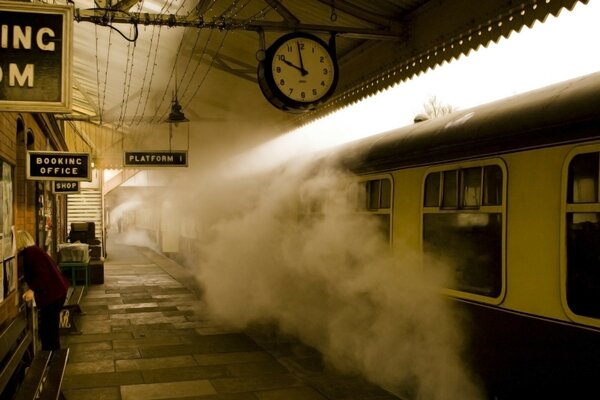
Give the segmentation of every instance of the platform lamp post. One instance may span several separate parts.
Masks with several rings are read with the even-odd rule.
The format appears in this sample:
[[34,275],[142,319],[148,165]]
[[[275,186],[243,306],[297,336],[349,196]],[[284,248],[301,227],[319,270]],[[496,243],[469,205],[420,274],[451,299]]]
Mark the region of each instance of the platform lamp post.
[[[171,106],[171,110],[168,117],[164,122],[169,123],[169,152],[171,152],[171,144],[173,133],[173,124],[176,128],[181,123],[186,123],[190,120],[186,118],[182,110],[182,106],[178,102],[177,96],[175,93]],[[187,130],[187,150],[189,150],[189,124]]]

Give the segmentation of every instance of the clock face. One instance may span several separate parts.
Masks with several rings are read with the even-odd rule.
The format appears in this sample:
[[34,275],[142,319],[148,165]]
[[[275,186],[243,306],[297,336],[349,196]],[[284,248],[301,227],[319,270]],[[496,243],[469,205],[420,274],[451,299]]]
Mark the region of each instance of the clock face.
[[283,43],[275,49],[271,66],[272,76],[277,87],[286,97],[299,102],[313,102],[321,99],[333,85],[335,76],[334,62],[327,48],[322,44],[310,38],[298,37],[283,42]]
[[264,63],[259,63],[259,83],[264,94],[271,103],[280,108],[291,111],[296,110],[301,111],[310,109],[330,96],[333,92],[337,83],[338,75],[337,63],[328,46],[318,37],[306,33],[296,32],[285,35],[277,40],[267,51]]

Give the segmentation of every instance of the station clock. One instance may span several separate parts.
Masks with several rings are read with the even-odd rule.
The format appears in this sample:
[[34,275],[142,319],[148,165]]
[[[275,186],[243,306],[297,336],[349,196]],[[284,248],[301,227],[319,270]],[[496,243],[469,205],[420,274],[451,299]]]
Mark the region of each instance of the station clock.
[[313,109],[332,95],[336,88],[339,72],[334,50],[322,40],[316,36],[302,32],[293,32],[280,37],[266,50],[263,60],[258,63],[258,80],[260,88],[267,99],[276,107],[283,110],[301,112]]

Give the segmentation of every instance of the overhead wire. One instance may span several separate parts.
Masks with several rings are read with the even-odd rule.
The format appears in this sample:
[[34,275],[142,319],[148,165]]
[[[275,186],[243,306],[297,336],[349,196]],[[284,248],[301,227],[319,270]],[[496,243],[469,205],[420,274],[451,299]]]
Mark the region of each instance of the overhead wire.
[[[207,52],[208,45],[210,41],[210,37],[205,46],[193,72],[188,84],[184,86],[186,87],[182,95],[182,102],[187,106],[193,100],[205,81],[214,63],[222,49],[227,38],[229,31],[225,31],[222,39],[216,51],[211,60],[205,73],[200,80],[193,93],[186,102],[183,101],[189,89],[203,58]],[[235,0],[218,18],[234,17],[246,7],[250,4],[252,0],[249,0],[240,7],[238,7],[239,1]],[[182,83],[183,85],[183,78]]]
[[[173,79],[176,74],[176,67],[178,64],[179,58],[181,54],[181,49],[185,40],[185,35],[188,30],[186,29],[183,34],[178,48],[169,79],[166,86],[162,96],[159,104],[156,108],[155,114],[152,119],[152,122],[158,122],[164,119],[167,114],[168,114],[171,101],[167,101],[167,103],[165,107],[165,111],[161,113],[161,110],[167,98],[167,94],[170,86]],[[181,82],[177,82],[177,78],[175,78],[175,90],[178,86],[180,87],[185,77],[181,77]],[[215,5],[216,0],[213,0],[209,8]],[[189,57],[192,58],[194,53],[192,50]],[[201,57],[198,62],[199,64],[201,61]],[[194,48],[195,51],[195,45]]]
[[[180,86],[185,87],[184,91],[181,96],[182,102],[190,88],[193,80],[196,76],[196,73],[202,62],[202,59],[206,56],[208,47],[212,38],[213,31],[211,30],[210,34],[200,56],[198,57],[198,61],[189,79],[188,84],[184,85],[187,69],[192,59],[196,45],[194,43],[194,48],[190,55],[186,68],[179,84]],[[205,73],[201,79],[193,94],[185,104],[189,104],[195,96],[204,82],[224,44],[229,31],[225,31],[225,32],[217,50],[211,60]],[[240,0],[234,0],[228,8],[221,13],[216,19],[223,19],[234,16],[246,7],[252,0],[249,0],[239,8],[238,5]]]
[[[168,81],[162,96],[160,102],[155,111],[149,123],[159,122],[161,118],[157,119],[158,111],[162,106],[163,102],[164,103],[169,86],[173,78],[173,76],[177,62],[181,49],[185,35],[188,30],[186,28],[179,43],[177,50],[175,54],[175,59],[173,63],[173,67]],[[159,13],[160,15],[164,15],[167,11],[168,12],[174,1],[175,0],[171,0],[171,1],[164,4]],[[184,4],[186,0],[184,0]]]
[[[136,124],[136,128],[141,123],[145,114],[148,103],[150,96],[152,85],[153,80],[157,63],[156,63],[162,30],[162,26],[159,26],[159,30],[158,30],[156,46],[154,52],[154,56],[152,64],[152,67],[150,75],[150,80],[148,84],[147,91],[146,99],[140,116]],[[152,51],[151,45],[149,53]],[[149,62],[150,57],[149,55],[148,62]],[[135,115],[134,118],[135,121]]]
[[[157,38],[157,41],[155,49],[150,78],[150,81],[147,88],[147,93],[146,98],[142,112],[138,119],[137,118],[136,129],[144,119],[150,96],[150,91],[151,93],[153,79],[155,75],[156,63],[162,30],[162,26],[160,26]],[[173,4],[174,0],[169,1],[171,2],[165,2],[159,11],[159,15],[163,15],[168,12]],[[155,119],[157,114],[155,110],[154,114],[151,118],[147,123],[152,123]],[[166,94],[166,90],[162,98],[161,102],[159,106],[163,103]],[[135,141],[139,135],[139,132],[134,132]],[[184,0],[178,9],[179,10],[182,8],[186,1]],[[181,43],[177,51],[176,55],[179,54]],[[172,78],[170,78],[167,85],[167,89],[170,82]],[[147,62],[146,71],[148,67],[148,63]],[[151,52],[151,45],[149,50]],[[135,121],[135,114],[133,118]],[[185,30],[184,33],[185,36]]]
[[[133,73],[133,70],[135,66],[135,62],[136,42],[133,42],[133,47],[131,51],[131,58],[129,58],[129,48],[131,47],[132,41],[128,45],[128,57],[126,69],[125,73],[124,92],[120,117],[117,126],[117,130],[123,127],[129,103],[130,92]],[[143,5],[143,1],[138,4],[138,12],[141,11]],[[129,68],[129,75],[127,78],[127,68],[129,65],[129,59],[131,59],[131,65]],[[125,95],[125,84],[127,89]],[[130,34],[132,28],[130,25]],[[137,25],[135,25],[136,29],[137,31]]]
[[[201,30],[197,30],[196,35],[196,37],[191,51],[184,69],[183,75],[181,77],[181,81],[177,82],[176,81],[176,86],[182,87],[183,83],[184,80],[187,73],[197,46],[199,39],[201,35]],[[199,60],[201,60],[203,55],[204,55],[204,52],[200,55]],[[209,42],[210,40],[210,35],[208,40]]]
[[[122,125],[127,106],[128,94],[127,90],[128,84],[128,76],[129,78],[129,84],[131,81],[131,72],[133,68],[133,62],[129,63],[132,58],[131,51],[131,42],[129,42],[127,46],[127,56],[124,75],[123,84],[123,92],[121,98],[121,105],[118,120],[115,127],[118,131]],[[135,46],[133,50],[135,52]],[[129,71],[129,76],[127,75]]]
[[98,34],[97,25],[94,25],[95,33],[95,37],[96,55],[95,60],[96,58],[96,67],[97,71],[96,71],[98,102],[98,112],[101,126],[103,122],[103,106],[104,106],[103,102],[100,98],[100,69],[98,53]]
[[[144,89],[146,81],[148,74],[148,69],[152,51],[152,48],[154,40],[156,28],[157,27],[153,26],[148,49],[148,53],[146,57],[146,66],[144,72],[140,89],[140,93],[138,97],[138,101],[135,110],[131,119],[128,124],[130,128],[135,122],[136,117],[141,106],[144,93]],[[150,92],[148,88],[146,99],[147,102]],[[144,114],[145,108],[145,104],[142,110],[142,119]]]
[[247,19],[246,22],[251,22],[263,19],[267,16],[269,12],[274,10],[274,8],[270,5],[266,5],[266,6],[252,16]]
[[[153,26],[148,52],[144,74],[139,92],[138,102],[136,106],[136,109],[128,125],[130,127],[134,124],[138,113],[139,107],[144,96],[144,87],[148,73],[148,68],[151,56],[154,38],[155,26]],[[159,26],[156,45],[153,62],[150,75],[150,80],[147,89],[143,108],[136,125],[137,128],[144,118],[152,87],[152,81],[154,76],[154,72],[157,65],[156,63],[157,55],[160,43],[160,38],[162,30],[162,26]],[[170,2],[165,2],[161,8],[159,14],[162,15],[170,8],[174,0]],[[141,11],[143,7],[143,1],[139,6],[138,11]],[[132,135],[136,141],[136,133],[134,132]],[[130,82],[131,84],[132,69],[130,75]],[[124,124],[125,116],[124,114],[122,124]],[[129,90],[128,92],[127,99],[129,96]],[[124,107],[127,108],[127,103]],[[134,48],[134,54],[135,52],[135,46]]]
[[[192,101],[200,90],[224,46],[229,31],[225,29],[225,33],[222,38],[208,65],[207,69],[196,86],[192,84],[197,78],[197,73],[203,60],[207,57],[209,47],[213,40],[212,35],[214,31],[212,28],[200,55],[195,57],[196,49],[201,38],[201,29],[199,28],[181,78],[177,78],[177,68],[181,63],[183,45],[188,40],[189,29],[184,30],[177,48],[170,75],[162,95],[150,120],[151,123],[160,122],[169,111],[171,102],[167,101],[164,107],[165,101],[169,100],[168,91],[173,85],[184,88],[182,98],[188,95],[193,88],[193,94],[187,99],[186,104]],[[156,73],[157,59],[163,26],[159,26],[152,65],[150,65],[155,37],[153,28],[144,74],[139,92],[139,99],[129,125],[137,127],[144,121],[144,117],[147,111]],[[117,125],[120,129],[125,123],[126,115],[133,74],[133,63],[136,49],[135,44],[131,53],[128,46],[128,59],[125,72],[126,79],[123,87],[122,106]],[[104,83],[104,88],[100,91],[100,70],[98,56],[98,37],[96,28],[96,45],[98,97],[101,123],[105,117],[104,112],[106,101],[108,74],[112,41],[111,40],[112,28],[110,32]],[[254,0],[249,0],[242,4],[242,0],[233,0],[224,12],[213,18],[216,20],[228,18],[237,14]],[[274,8],[267,6],[246,20],[247,21],[264,18]],[[160,15],[164,15],[170,11],[174,4],[175,0],[165,1],[160,11]],[[176,10],[176,14],[183,9],[187,0],[183,0]],[[192,71],[191,67],[193,59],[197,59],[197,63]],[[216,0],[212,0],[210,7],[215,6]],[[135,25],[135,38],[139,34]],[[128,65],[130,58],[132,66]],[[122,32],[116,30],[123,36]],[[161,113],[163,109],[167,110]]]
[[158,122],[162,119],[159,115],[159,111],[161,108],[164,102],[168,92],[170,84],[174,77],[175,72],[178,62],[179,55],[183,44],[186,33],[189,30],[186,28],[179,43],[176,53],[175,59],[174,59],[172,67],[171,72],[164,91],[159,104],[156,108],[154,115],[151,122]]
[[212,58],[210,63],[205,73],[201,79],[201,81],[200,81],[186,105],[194,98],[198,92],[200,88],[204,83],[208,75],[211,70],[214,63],[217,57],[217,56],[223,47],[229,31],[226,31],[224,34],[218,49],[217,50],[214,57]]
[[112,39],[112,31],[113,30],[109,31],[108,46],[107,50],[106,63],[104,74],[104,84],[102,98],[102,105],[100,109],[102,114],[101,119],[103,119],[106,100],[106,94],[108,83],[108,75],[110,59],[112,42],[111,37]]
[[[192,82],[201,63],[203,58],[206,56],[208,46],[211,41],[213,30],[212,30],[206,43],[190,78],[188,84],[183,85],[185,78],[185,72],[180,81],[177,83],[179,87],[185,87],[184,91],[181,95],[181,102],[186,108],[195,97],[200,89],[203,85],[226,41],[229,31],[226,30],[220,43],[216,51],[208,64],[208,68],[196,86],[193,93],[187,101],[184,101],[186,95],[192,86]],[[250,4],[252,0],[249,0],[240,7],[238,7],[239,1],[236,0],[224,11],[214,19],[225,19],[234,16]],[[258,15],[263,18],[270,12],[267,8],[273,9],[270,6],[263,9],[252,17],[254,19],[258,19]],[[169,110],[168,107],[161,115],[160,121],[162,119],[168,114]],[[193,50],[189,58],[191,59],[194,53]],[[186,66],[186,73],[187,71],[187,64]],[[172,76],[169,81],[170,84]]]

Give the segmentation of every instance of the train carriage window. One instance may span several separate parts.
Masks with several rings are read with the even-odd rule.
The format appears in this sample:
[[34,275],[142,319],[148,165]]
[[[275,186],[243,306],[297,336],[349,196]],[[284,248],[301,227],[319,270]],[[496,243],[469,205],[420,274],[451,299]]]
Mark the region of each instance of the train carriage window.
[[488,206],[501,205],[502,201],[502,171],[499,166],[495,165],[492,165],[484,167],[484,180],[483,205]]
[[390,237],[391,220],[391,208],[392,188],[390,179],[372,179],[362,182],[359,186],[358,200],[359,210],[365,211],[370,213],[377,219],[379,228],[382,233],[388,241]]
[[390,208],[391,202],[391,185],[389,180],[385,179],[379,179],[375,180],[370,180],[365,183],[366,187],[367,209],[370,210],[385,209]]
[[385,179],[381,180],[381,190],[380,203],[379,205],[381,209],[389,209],[391,206],[391,183],[388,179]]
[[567,264],[566,275],[566,297],[569,308],[578,315],[595,318],[600,318],[600,221],[598,189],[599,183],[599,153],[594,152],[576,155],[570,162],[568,172],[566,231]]
[[568,200],[569,203],[594,203],[598,202],[598,153],[588,153],[586,154],[580,154],[574,157],[569,167]]
[[465,208],[471,208],[480,206],[481,188],[481,178],[482,174],[481,168],[469,168],[467,169],[461,170],[461,176],[463,182],[461,186],[462,190],[462,206]]
[[440,173],[438,172],[434,173],[430,173],[427,177],[425,183],[424,206],[427,207],[439,207]]
[[381,188],[380,180],[372,180],[366,182],[366,189],[368,202],[367,203],[367,209],[374,210],[379,208],[380,198],[380,186]]
[[[496,165],[489,165],[434,172],[427,175],[424,188],[423,231],[423,243],[424,251],[440,260],[449,270],[453,279],[450,288],[459,291],[496,298],[500,295],[502,288],[502,271],[503,221],[502,198],[503,176],[502,169]],[[442,204],[435,200],[441,196]],[[440,183],[440,173],[443,178]]]
[[443,188],[442,195],[443,193],[442,202],[443,208],[456,208],[458,205],[458,170],[453,170],[451,171],[444,171],[443,176]]

